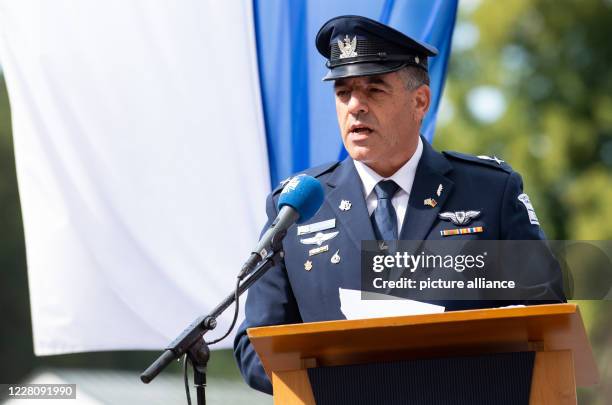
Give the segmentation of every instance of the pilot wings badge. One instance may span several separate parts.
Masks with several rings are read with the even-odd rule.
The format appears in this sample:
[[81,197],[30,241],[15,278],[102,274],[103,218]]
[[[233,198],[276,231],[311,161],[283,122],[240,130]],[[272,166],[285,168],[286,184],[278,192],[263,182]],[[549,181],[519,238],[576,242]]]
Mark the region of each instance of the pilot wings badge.
[[339,232],[337,231],[333,232],[325,233],[319,232],[313,237],[301,239],[300,240],[301,243],[306,245],[310,245],[315,244],[319,246],[320,246],[325,242],[337,236]]
[[471,210],[469,211],[443,212],[439,214],[439,218],[447,221],[451,221],[455,225],[466,225],[479,216],[481,212],[479,211]]
[[342,41],[338,40],[337,43],[341,53],[339,56],[340,59],[359,56],[356,51],[357,41],[356,36],[351,40],[347,34],[345,37]]

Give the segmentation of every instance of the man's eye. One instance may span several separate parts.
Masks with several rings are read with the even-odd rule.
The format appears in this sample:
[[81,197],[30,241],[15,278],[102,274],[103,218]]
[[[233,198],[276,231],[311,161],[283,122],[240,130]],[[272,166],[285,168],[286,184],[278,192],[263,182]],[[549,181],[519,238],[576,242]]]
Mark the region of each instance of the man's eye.
[[336,96],[340,98],[344,98],[344,97],[348,96],[349,92],[345,90],[340,90],[336,92]]
[[382,93],[383,91],[382,89],[378,88],[370,88],[370,92],[373,93]]

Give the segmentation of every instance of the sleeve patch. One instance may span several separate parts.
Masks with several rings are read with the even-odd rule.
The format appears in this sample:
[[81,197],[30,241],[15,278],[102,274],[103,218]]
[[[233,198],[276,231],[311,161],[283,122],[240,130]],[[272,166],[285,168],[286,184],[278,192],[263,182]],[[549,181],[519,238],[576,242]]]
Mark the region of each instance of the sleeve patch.
[[518,200],[525,206],[528,214],[529,220],[531,224],[540,225],[534,209],[527,194],[523,193],[518,196]]

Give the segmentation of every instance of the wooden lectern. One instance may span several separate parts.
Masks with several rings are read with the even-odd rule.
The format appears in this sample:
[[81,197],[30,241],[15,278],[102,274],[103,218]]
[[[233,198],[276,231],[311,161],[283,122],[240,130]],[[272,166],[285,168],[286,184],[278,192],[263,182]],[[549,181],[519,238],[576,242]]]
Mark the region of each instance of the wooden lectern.
[[[308,369],[344,370],[374,363],[380,368],[401,361],[439,360],[458,358],[468,359],[480,356],[503,356],[513,353],[527,353],[533,358],[528,370],[531,384],[527,383],[527,394],[530,404],[576,404],[576,386],[591,386],[598,382],[598,373],[578,307],[574,304],[554,304],[523,307],[514,307],[448,312],[444,313],[357,320],[345,320],[251,328],[248,335],[273,383],[275,404],[316,404]],[[505,357],[494,359],[495,364],[503,364]],[[444,375],[434,378],[444,380]],[[339,381],[331,383],[343,384]]]

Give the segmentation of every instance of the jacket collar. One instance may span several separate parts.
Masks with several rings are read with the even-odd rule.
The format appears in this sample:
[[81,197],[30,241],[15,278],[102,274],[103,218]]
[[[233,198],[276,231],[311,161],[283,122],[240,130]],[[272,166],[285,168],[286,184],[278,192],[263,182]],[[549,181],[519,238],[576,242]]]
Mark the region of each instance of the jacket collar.
[[[453,169],[451,165],[443,155],[435,150],[422,136],[421,139],[423,146],[422,155],[417,168],[400,237],[406,240],[420,240],[425,239],[439,212],[452,191],[454,183],[445,175]],[[330,189],[326,201],[355,244],[360,248],[362,240],[371,240],[375,239],[363,192],[363,185],[351,158],[347,157],[329,177],[326,182]],[[342,200],[350,201],[351,206],[350,210],[340,210],[340,204]],[[435,200],[435,206],[426,205],[425,200],[430,198]],[[436,193],[442,184],[441,191],[439,197]]]
[[422,155],[423,147],[423,140],[419,138],[418,144],[416,150],[411,158],[391,176],[387,178],[381,176],[365,164],[358,161],[353,161],[360,178],[363,185],[364,195],[367,201],[369,195],[373,192],[375,187],[380,181],[386,179],[393,180],[408,196],[411,192],[418,164]]

